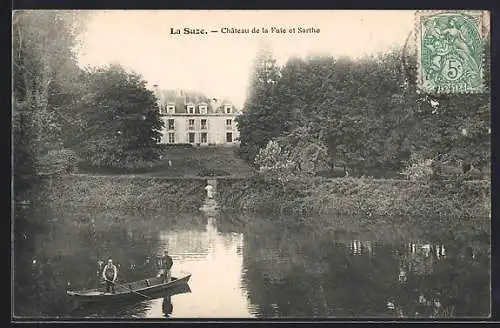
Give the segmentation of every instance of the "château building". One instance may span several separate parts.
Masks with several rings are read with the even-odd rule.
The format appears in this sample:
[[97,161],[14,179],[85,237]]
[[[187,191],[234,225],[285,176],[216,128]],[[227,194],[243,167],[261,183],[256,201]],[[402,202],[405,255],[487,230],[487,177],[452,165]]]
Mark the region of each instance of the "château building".
[[240,113],[233,104],[227,101],[222,101],[215,99],[209,99],[202,95],[198,94],[190,94],[179,90],[175,91],[166,91],[160,90],[155,85],[155,92],[159,102],[160,113],[164,124],[161,141],[160,142],[164,144],[191,144],[197,146],[235,146],[239,145],[239,132],[236,125],[236,118]]

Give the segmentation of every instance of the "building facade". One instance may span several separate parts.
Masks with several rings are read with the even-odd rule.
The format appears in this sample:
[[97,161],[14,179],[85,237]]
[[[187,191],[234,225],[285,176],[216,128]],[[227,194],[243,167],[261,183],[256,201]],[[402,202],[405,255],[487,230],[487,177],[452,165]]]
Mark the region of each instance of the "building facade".
[[164,123],[162,134],[161,143],[166,144],[191,144],[195,146],[235,146],[239,145],[239,133],[236,123],[236,118],[240,113],[231,103],[205,99],[188,99],[197,97],[191,97],[181,92],[176,92],[175,97],[169,97],[160,91],[156,90],[159,101],[160,114]]

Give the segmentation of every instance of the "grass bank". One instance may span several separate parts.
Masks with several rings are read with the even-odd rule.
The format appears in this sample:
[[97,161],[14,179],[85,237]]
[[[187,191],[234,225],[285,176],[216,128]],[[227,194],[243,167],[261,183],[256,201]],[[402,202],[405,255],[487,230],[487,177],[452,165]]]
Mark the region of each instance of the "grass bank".
[[70,175],[46,178],[38,184],[37,189],[33,194],[38,196],[32,201],[53,207],[67,206],[84,207],[95,207],[111,209],[115,208],[134,209],[160,209],[172,211],[197,211],[205,196],[204,188],[206,181],[202,179],[181,179],[144,176],[119,175],[109,176],[87,175]]
[[162,155],[160,160],[148,163],[137,164],[127,169],[105,168],[90,167],[87,163],[80,163],[79,170],[82,173],[97,174],[143,174],[153,176],[178,177],[211,176],[249,176],[255,173],[254,169],[248,165],[245,161],[236,155],[236,148],[228,147],[178,147],[171,146],[165,147],[160,151]]
[[242,181],[221,181],[218,187],[222,208],[230,210],[267,213],[272,212],[303,217],[314,215],[325,217],[334,215],[338,216],[361,217],[370,220],[381,219],[395,221],[404,218],[412,218],[422,220],[437,218],[444,219],[453,219],[486,218],[490,215],[491,199],[490,193],[491,183],[487,181],[446,181],[427,183],[417,183],[405,180],[354,178],[327,179],[323,178],[299,179],[290,181],[284,185],[274,181],[268,181],[258,178],[253,178]]

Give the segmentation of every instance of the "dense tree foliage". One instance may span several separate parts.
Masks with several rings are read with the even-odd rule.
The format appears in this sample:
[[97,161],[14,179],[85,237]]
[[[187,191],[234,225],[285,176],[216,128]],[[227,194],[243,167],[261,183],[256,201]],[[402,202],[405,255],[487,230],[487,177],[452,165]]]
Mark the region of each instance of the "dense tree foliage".
[[72,120],[71,103],[76,100],[78,88],[74,88],[74,81],[78,80],[79,70],[76,62],[74,50],[78,43],[77,36],[81,31],[86,18],[85,14],[76,14],[70,11],[16,11],[13,16],[13,50],[12,54],[13,66],[13,121],[14,153],[14,172],[16,184],[16,192],[28,186],[39,169],[39,161],[48,150],[60,148],[69,130],[62,127]]
[[250,79],[250,86],[247,99],[244,105],[243,114],[237,120],[240,131],[241,152],[248,162],[252,163],[260,148],[265,146],[268,141],[280,135],[281,132],[287,129],[286,113],[277,108],[276,100],[277,91],[276,86],[280,76],[280,71],[269,47],[265,46],[260,51],[254,63],[253,73]]
[[414,92],[415,85],[410,85],[407,100],[414,107],[413,114],[415,123],[410,132],[414,157],[423,160],[432,158],[434,171],[441,172],[451,165],[456,167],[461,166],[463,172],[474,168],[484,171],[483,176],[488,174],[491,156],[491,122],[490,77],[491,73],[490,62],[490,42],[488,37],[484,43],[485,60],[484,65],[484,81],[486,88],[484,93],[441,95],[421,95]]
[[126,72],[123,67],[116,65],[90,70],[86,74],[86,96],[80,108],[85,118],[85,125],[81,132],[81,139],[77,148],[91,164],[98,166],[113,167],[125,166],[135,161],[155,159],[154,147],[161,137],[160,131],[163,125],[160,115],[156,99],[152,91],[146,89],[146,83],[138,74]]
[[[243,151],[247,151],[247,159],[253,160],[256,149],[265,147],[269,140],[274,139],[285,149],[295,154],[295,161],[300,158],[309,162],[300,169],[306,174],[321,171],[327,165],[331,167],[345,163],[360,175],[378,167],[396,173],[405,167],[412,154],[446,164],[472,163],[477,167],[485,166],[489,161],[490,146],[489,93],[460,95],[432,96],[419,93],[415,85],[415,58],[398,49],[394,49],[386,53],[357,59],[317,56],[304,59],[291,58],[279,71],[272,73],[279,78],[268,84],[252,85],[245,112],[239,122]],[[486,82],[489,75],[489,62],[486,66]],[[262,62],[262,55],[258,54],[257,61]],[[268,54],[267,61],[275,63]],[[261,69],[254,73],[259,76]]]
[[70,11],[16,11],[13,16],[13,138],[15,195],[30,188],[41,173],[70,172],[69,167],[81,159],[88,160],[92,165],[124,167],[138,161],[149,161],[155,159],[155,152],[152,147],[160,137],[159,131],[163,124],[159,116],[156,98],[139,75],[127,72],[119,66],[115,66],[93,69],[81,69],[76,58],[79,44],[79,37],[85,26],[87,14]]

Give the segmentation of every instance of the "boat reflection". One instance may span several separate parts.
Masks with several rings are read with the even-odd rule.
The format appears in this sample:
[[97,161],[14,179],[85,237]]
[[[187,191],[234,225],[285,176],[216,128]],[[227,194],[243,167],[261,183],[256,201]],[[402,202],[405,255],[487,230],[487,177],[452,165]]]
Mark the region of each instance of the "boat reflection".
[[162,309],[163,313],[166,318],[169,318],[173,311],[173,306],[171,298],[171,296],[165,296],[163,299],[162,305]]
[[101,318],[105,317],[112,318],[117,318],[125,316],[132,317],[143,317],[145,313],[149,310],[152,301],[163,298],[162,309],[165,317],[169,318],[172,313],[173,309],[172,297],[175,295],[190,293],[191,289],[187,282],[173,287],[165,291],[161,291],[149,295],[150,299],[146,300],[134,299],[115,301],[111,304],[87,303],[80,304],[75,310],[71,317],[84,317],[82,318],[97,317]]
[[180,294],[190,293],[192,291],[187,283],[178,286],[174,288],[167,293],[163,293],[162,311],[165,317],[169,318],[173,311],[173,309],[172,296]]

